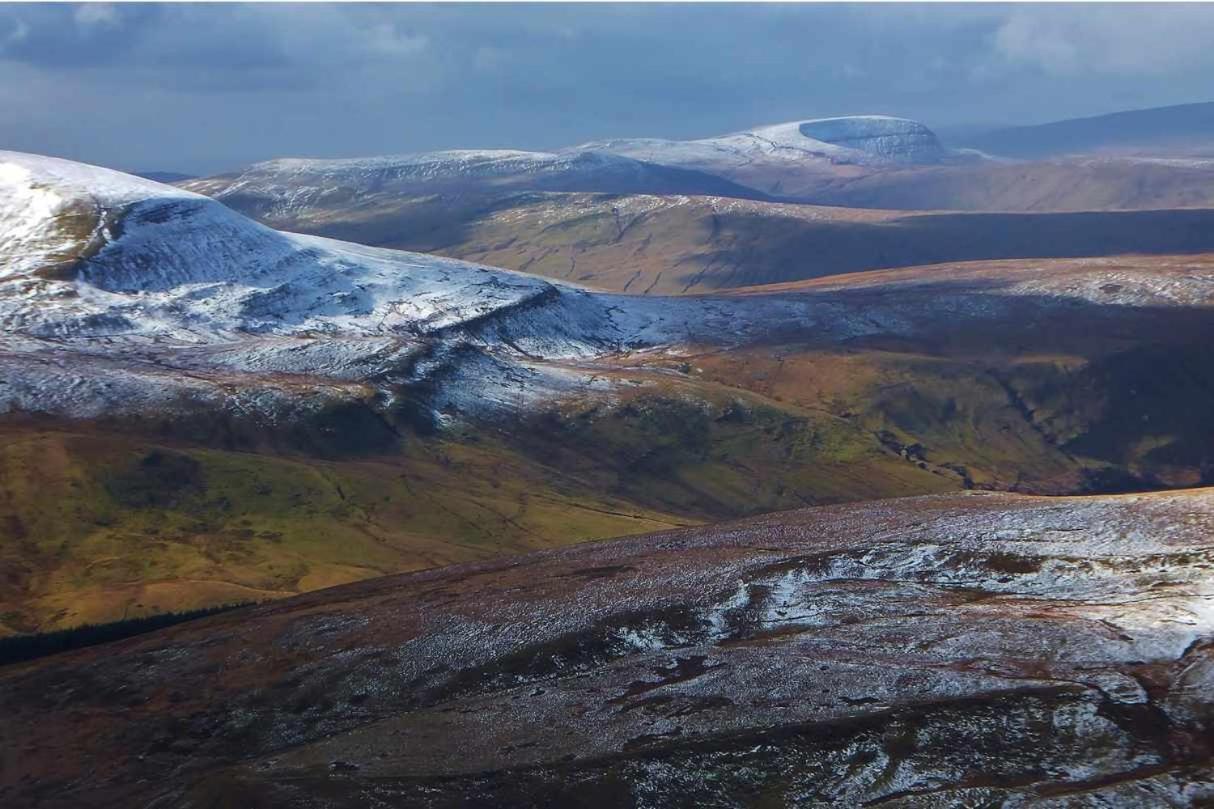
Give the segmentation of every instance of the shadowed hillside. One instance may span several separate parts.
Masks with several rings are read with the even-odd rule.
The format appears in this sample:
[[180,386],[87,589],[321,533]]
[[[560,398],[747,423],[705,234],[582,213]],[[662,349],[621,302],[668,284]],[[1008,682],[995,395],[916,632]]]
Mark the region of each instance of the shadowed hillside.
[[684,294],[791,281],[866,270],[985,259],[1200,253],[1214,250],[1214,210],[1018,214],[908,213],[747,202],[715,197],[680,197],[569,195],[523,195],[470,211],[441,199],[397,204],[372,218],[335,212],[319,219],[289,217],[274,224],[289,230],[301,230],[382,246],[430,252],[631,294]]

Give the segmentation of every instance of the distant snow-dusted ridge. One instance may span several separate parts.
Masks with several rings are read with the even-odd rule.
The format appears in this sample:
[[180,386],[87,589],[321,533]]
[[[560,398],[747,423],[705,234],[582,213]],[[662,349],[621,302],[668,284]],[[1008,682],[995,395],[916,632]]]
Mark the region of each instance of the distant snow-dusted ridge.
[[371,178],[407,178],[432,179],[503,176],[517,174],[539,174],[613,169],[623,171],[636,170],[635,161],[616,155],[589,152],[563,153],[502,149],[466,149],[356,158],[320,159],[296,158],[281,158],[253,164],[248,170],[250,174],[263,173],[275,174],[286,180],[327,176],[341,178],[361,174]]
[[348,203],[351,193],[362,195],[409,188],[467,184],[492,186],[513,181],[540,186],[585,182],[643,184],[646,167],[637,161],[623,156],[593,153],[562,154],[514,150],[450,150],[424,153],[341,159],[284,158],[256,163],[232,175],[192,181],[190,187],[221,200],[253,196],[280,216],[331,202]]
[[622,155],[657,164],[707,169],[713,166],[744,166],[755,161],[772,161],[788,163],[808,163],[821,162],[863,165],[884,164],[932,164],[941,162],[948,155],[932,131],[923,124],[911,120],[884,116],[850,116],[782,123],[715,137],[694,140],[626,139],[590,142],[577,148]]
[[715,194],[754,196],[754,192],[718,176],[678,167],[649,164],[626,156],[588,150],[553,152],[490,149],[486,150],[450,150],[410,154],[341,159],[284,158],[257,163],[236,172],[184,183],[188,187],[260,217],[284,221],[322,211],[346,212],[372,198],[391,204],[403,198],[436,193],[461,195],[474,194],[494,196],[521,191],[578,191],[612,193]]
[[597,141],[556,151],[529,151],[513,149],[465,149],[341,159],[283,158],[256,163],[237,171],[182,183],[185,187],[227,203],[252,216],[290,228],[338,220],[390,211],[403,200],[443,195],[456,199],[479,196],[482,203],[518,192],[572,192],[765,198],[769,193],[787,197],[779,176],[785,174],[794,194],[805,176],[831,176],[838,172],[872,171],[892,167],[936,164],[954,159],[929,128],[915,121],[884,116],[855,116],[790,122],[717,137],[687,141],[635,139]]

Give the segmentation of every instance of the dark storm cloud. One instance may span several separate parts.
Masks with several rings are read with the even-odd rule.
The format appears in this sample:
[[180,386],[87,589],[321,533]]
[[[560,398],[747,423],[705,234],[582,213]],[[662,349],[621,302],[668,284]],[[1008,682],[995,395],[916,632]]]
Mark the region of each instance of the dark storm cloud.
[[1214,60],[1205,38],[1214,20],[1212,6],[769,5],[637,6],[154,5],[0,5],[0,147],[52,153],[130,169],[167,169],[208,172],[282,154],[349,155],[465,146],[557,147],[594,138],[626,136],[695,137],[793,118],[876,112],[916,117],[932,125],[1039,121],[1134,107],[1207,100]]

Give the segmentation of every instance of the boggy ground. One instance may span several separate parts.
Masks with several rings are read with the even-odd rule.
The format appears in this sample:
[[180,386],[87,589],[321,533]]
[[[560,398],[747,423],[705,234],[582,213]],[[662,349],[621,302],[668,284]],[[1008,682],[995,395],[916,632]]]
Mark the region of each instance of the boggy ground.
[[1214,801],[1210,732],[1214,714],[1214,490],[1077,498],[971,493],[812,509],[358,583],[184,624],[141,637],[0,670],[1,804],[14,807],[671,806],[1202,806]]

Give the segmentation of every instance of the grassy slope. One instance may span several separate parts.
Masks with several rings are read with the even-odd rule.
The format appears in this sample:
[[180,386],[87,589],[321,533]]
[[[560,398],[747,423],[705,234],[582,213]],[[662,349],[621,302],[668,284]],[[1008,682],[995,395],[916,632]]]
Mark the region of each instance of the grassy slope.
[[657,384],[636,389],[609,405],[595,402],[570,403],[535,417],[516,439],[522,450],[630,501],[716,519],[811,505],[907,494],[955,490],[963,485],[959,477],[949,472],[921,468],[881,444],[865,427],[830,412],[802,407],[796,402],[779,402],[736,384],[707,379],[696,373],[675,371]]
[[976,487],[1054,493],[1202,483],[1214,467],[1214,434],[1204,416],[1214,405],[1214,379],[1196,332],[1171,345],[1129,340],[1119,345],[1078,321],[1071,336],[1042,331],[1038,344],[1011,348],[1000,332],[916,344],[877,340],[844,346],[773,345],[679,357],[641,354],[619,359],[606,373],[642,383],[620,386],[612,400],[567,401],[515,423],[381,445],[382,456],[331,453],[327,460],[295,451],[243,452],[97,430],[8,426],[0,439],[0,632],[20,632],[284,595],[356,579],[698,521],[719,519],[799,506]]
[[964,485],[986,488],[1073,491],[1083,487],[1082,470],[1093,463],[1074,458],[1045,438],[1023,414],[1001,380],[1012,369],[1039,361],[1052,365],[1054,360],[975,361],[908,350],[857,349],[824,349],[789,347],[780,353],[752,352],[712,354],[696,358],[696,364],[706,376],[761,391],[775,401],[838,417],[913,464],[955,477]]
[[239,452],[97,430],[11,426],[0,430],[0,556],[6,576],[0,583],[0,632],[25,632],[290,594],[363,578],[682,524],[812,504],[958,489],[963,481],[950,470],[924,468],[884,446],[862,425],[687,374],[646,372],[646,383],[610,402],[568,402],[514,424],[383,446],[381,457]]
[[1208,484],[1214,469],[1214,430],[1204,416],[1214,404],[1214,376],[1201,345],[1165,345],[1147,343],[1088,356],[1064,345],[1056,352],[1032,351],[1001,356],[996,352],[976,355],[910,346],[822,348],[788,346],[777,352],[751,351],[706,354],[693,360],[704,377],[763,394],[782,407],[796,406],[810,412],[833,415],[911,462],[942,475],[955,474],[965,486],[1055,494]]
[[29,631],[222,603],[275,597],[367,577],[596,538],[652,530],[691,520],[631,506],[608,496],[596,496],[499,446],[452,443],[416,446],[405,456],[374,460],[323,460],[158,445],[126,436],[24,429],[0,432],[0,559],[5,573],[0,585],[0,632]]

